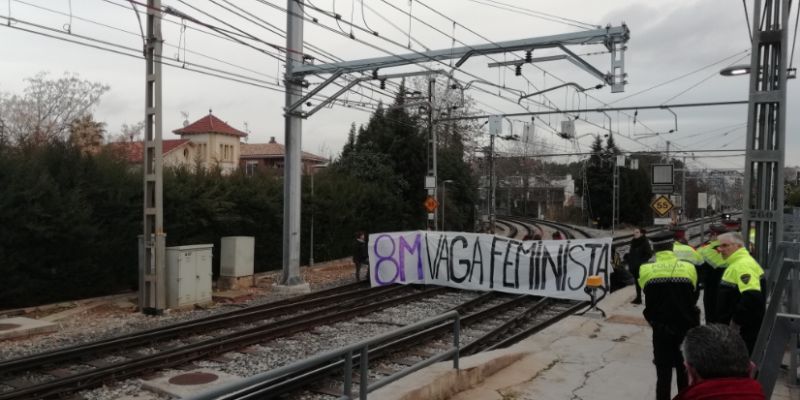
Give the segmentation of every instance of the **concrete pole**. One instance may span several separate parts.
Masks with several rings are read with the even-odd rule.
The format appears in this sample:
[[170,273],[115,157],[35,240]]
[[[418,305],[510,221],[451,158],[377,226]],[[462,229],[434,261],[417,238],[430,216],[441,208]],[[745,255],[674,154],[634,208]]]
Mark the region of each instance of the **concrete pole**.
[[309,267],[314,267],[314,242],[313,244],[314,238],[314,211],[313,206],[315,205],[314,192],[314,176],[315,174],[313,170],[311,172],[311,198],[312,204],[310,222],[310,236],[309,238],[310,244],[309,248],[310,252]]
[[[279,282],[279,286],[286,287],[299,286],[291,290],[294,292],[305,292],[311,289],[303,280],[299,270],[300,259],[301,178],[302,174],[301,150],[302,140],[302,118],[286,112],[285,117],[285,153],[284,176],[284,215],[283,238],[283,273]],[[285,102],[287,109],[302,98],[302,84],[293,78],[293,69],[302,65],[303,39],[303,30],[304,0],[287,0],[287,36],[286,47],[289,49],[286,54],[287,61],[285,68],[286,95]],[[300,107],[296,112],[302,112]]]
[[163,40],[161,29],[161,0],[148,0],[145,59],[146,63],[146,87],[143,168],[144,192],[144,232],[141,244],[140,293],[140,310],[145,315],[163,315],[166,305],[166,289],[165,244],[166,236],[163,230],[163,167],[162,118],[162,79],[160,58],[162,53]]

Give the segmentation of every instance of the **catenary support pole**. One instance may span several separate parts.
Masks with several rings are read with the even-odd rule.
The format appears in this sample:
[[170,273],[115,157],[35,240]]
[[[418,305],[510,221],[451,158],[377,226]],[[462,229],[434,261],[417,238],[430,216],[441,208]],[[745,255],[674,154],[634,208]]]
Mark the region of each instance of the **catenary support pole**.
[[[435,106],[434,108],[435,86],[436,81],[435,78],[431,77],[428,82],[428,118],[427,122],[428,126],[428,140],[427,175],[433,177],[438,187],[437,166],[437,150],[436,135],[434,123],[434,118]],[[432,213],[434,217],[434,230],[439,231],[438,220],[438,213]],[[429,195],[437,199],[437,187],[434,187]]]
[[681,207],[682,219],[687,219],[685,203],[686,205],[685,198],[685,192],[686,186],[685,188],[686,180],[686,168],[687,170],[686,161],[686,157],[683,157],[682,176],[682,188],[681,203]]
[[784,170],[787,105],[787,62],[789,58],[789,24],[790,0],[755,0],[753,16],[753,37],[752,44],[745,163],[745,190],[743,198],[742,231],[746,249],[750,241],[749,228],[751,222],[755,222],[755,258],[763,268],[768,269],[769,253],[777,249],[777,243],[783,239]]
[[163,204],[162,89],[161,58],[163,42],[161,27],[161,0],[148,0],[146,43],[145,51],[146,77],[144,144],[143,164],[144,192],[144,230],[140,250],[140,310],[147,315],[163,315],[166,305],[165,234],[163,230]]
[[[301,189],[302,166],[301,159],[302,131],[302,119],[287,112],[285,116],[284,210],[283,243],[283,265],[280,286],[289,287],[307,285],[303,280],[299,270],[300,264],[300,233]],[[303,62],[302,54],[303,48],[303,30],[304,0],[287,0],[287,47],[285,71],[286,93],[285,103],[287,108],[292,106],[296,101],[302,97],[302,79],[296,79],[293,75],[294,68],[302,66]],[[292,291],[308,291],[297,288]]]

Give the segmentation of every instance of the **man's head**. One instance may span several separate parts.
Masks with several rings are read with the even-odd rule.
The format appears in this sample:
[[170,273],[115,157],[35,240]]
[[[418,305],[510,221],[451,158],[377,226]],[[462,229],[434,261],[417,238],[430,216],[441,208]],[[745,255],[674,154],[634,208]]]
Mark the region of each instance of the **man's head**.
[[693,385],[705,380],[723,378],[746,378],[751,377],[755,366],[751,363],[746,345],[740,335],[727,326],[720,324],[709,324],[696,327],[688,332],[682,345],[682,352],[689,377],[689,384]]
[[364,237],[364,233],[362,232],[357,232],[356,234],[356,238],[358,239],[362,239],[363,241]]
[[561,235],[560,232],[556,231],[552,233],[552,238],[555,239],[561,239]]
[[646,230],[642,228],[637,228],[635,229],[634,230],[634,237],[638,238],[639,237],[643,236],[646,234]]
[[718,236],[720,254],[722,255],[723,259],[727,259],[729,257],[735,252],[743,247],[744,243],[742,238],[740,234],[736,232],[728,232]]

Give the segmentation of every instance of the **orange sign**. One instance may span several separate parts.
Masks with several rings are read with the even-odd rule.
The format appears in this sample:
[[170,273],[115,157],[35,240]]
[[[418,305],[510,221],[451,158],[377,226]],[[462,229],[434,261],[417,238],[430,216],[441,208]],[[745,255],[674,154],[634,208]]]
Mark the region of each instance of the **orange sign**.
[[439,205],[437,201],[432,197],[429,196],[427,200],[424,203],[424,205],[429,212],[433,212],[438,206]]

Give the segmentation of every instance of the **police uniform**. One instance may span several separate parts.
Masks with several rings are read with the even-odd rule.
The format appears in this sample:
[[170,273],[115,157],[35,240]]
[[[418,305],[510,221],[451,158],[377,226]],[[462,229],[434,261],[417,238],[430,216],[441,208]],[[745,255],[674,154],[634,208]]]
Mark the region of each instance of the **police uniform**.
[[[676,239],[673,247],[673,251],[677,259],[693,264],[697,270],[703,265],[704,259],[694,247],[681,243],[677,239],[681,237],[685,237],[687,229],[685,227],[675,226],[668,229],[674,233]],[[696,285],[694,297],[696,303],[699,298],[700,292],[702,288],[700,276],[698,274],[698,284]]]
[[655,262],[641,265],[639,283],[645,294],[645,303],[644,316],[653,329],[653,349],[657,375],[656,400],[667,400],[671,398],[670,393],[672,377],[672,369],[675,367],[679,391],[688,386],[688,379],[681,352],[680,346],[688,330],[699,325],[699,315],[696,311],[694,296],[697,280],[697,274],[694,265],[677,259],[673,251],[674,233],[669,231],[662,231],[650,236],[655,252]]
[[[719,252],[719,240],[714,240],[701,247],[699,251],[704,260],[699,272],[702,278],[704,285],[704,307],[706,324],[718,322],[717,309],[716,302],[719,283],[723,275],[728,264]],[[710,229],[713,235],[717,235],[728,232],[723,225],[711,225]]]
[[765,301],[762,290],[764,275],[763,269],[759,265],[749,254],[745,248],[740,248],[727,258],[728,266],[720,282],[717,305],[719,322],[727,325],[732,321],[740,326],[740,333],[751,355],[765,314]]

